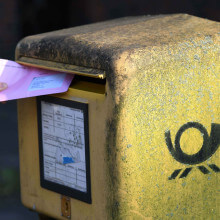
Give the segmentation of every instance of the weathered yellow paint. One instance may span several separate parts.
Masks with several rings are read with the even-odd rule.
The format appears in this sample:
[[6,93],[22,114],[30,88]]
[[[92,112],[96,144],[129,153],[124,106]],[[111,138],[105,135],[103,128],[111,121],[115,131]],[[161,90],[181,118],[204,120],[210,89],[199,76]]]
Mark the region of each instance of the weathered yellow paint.
[[[117,148],[117,160],[120,177],[118,183],[119,214],[119,218],[125,218],[129,216],[133,218],[151,217],[155,219],[167,219],[171,218],[178,219],[218,219],[220,215],[219,196],[219,174],[212,171],[207,165],[213,163],[219,166],[219,150],[208,160],[198,165],[204,165],[210,170],[210,174],[204,174],[196,168],[197,165],[189,165],[179,163],[172,157],[166,145],[164,133],[170,129],[173,143],[177,132],[182,125],[188,122],[199,122],[205,127],[210,135],[211,123],[220,123],[219,99],[220,95],[219,84],[219,74],[220,70],[219,59],[219,48],[210,37],[205,37],[193,42],[184,42],[173,47],[156,48],[151,54],[152,60],[163,57],[160,61],[146,67],[138,65],[135,71],[135,76],[131,83],[121,104],[121,110],[118,123]],[[183,151],[188,154],[193,154],[199,151],[203,142],[203,138],[198,130],[193,128],[186,131],[181,138],[180,144]],[[186,178],[170,180],[167,179],[175,169],[184,169],[188,167],[194,167]],[[134,56],[148,60],[149,51],[137,51]],[[203,47],[209,47],[208,51]]]
[[[105,99],[105,85],[97,85],[94,87],[95,83],[81,82],[73,82],[67,93],[58,94],[53,96],[65,99],[89,103],[90,147],[90,157],[96,159],[91,161],[90,165],[92,178],[91,177],[92,197],[92,205],[73,199],[71,199],[71,210],[72,216],[77,219],[81,219],[83,214],[83,219],[97,219],[101,217],[106,218],[105,208],[106,202],[106,191],[105,171],[106,164],[104,160],[96,158],[105,154],[105,149],[100,147],[100,145],[104,146],[105,134],[102,133],[105,129],[105,124],[102,123],[106,116],[105,114],[108,104]],[[22,99],[18,101],[19,141],[20,167],[21,195],[22,203],[30,209],[58,219],[66,219],[61,217],[61,196],[58,194],[40,187],[39,151],[38,144],[38,132],[37,117],[36,98],[29,98],[27,99]],[[83,85],[86,86],[83,90]]]
[[[82,67],[104,70],[106,74],[106,86],[90,82],[78,81],[74,82],[67,93],[53,95],[61,98],[89,103],[89,120],[92,204],[90,205],[71,198],[71,219],[216,219],[220,219],[219,200],[219,183],[220,173],[212,170],[209,165],[214,164],[219,167],[219,149],[209,158],[200,163],[189,164],[178,162],[171,154],[166,143],[165,134],[170,131],[172,144],[175,145],[175,137],[181,127],[190,122],[201,124],[210,136],[212,124],[220,124],[220,99],[219,80],[220,64],[219,23],[182,14],[169,16],[130,18],[101,23],[34,36],[25,39],[19,43],[16,54],[17,60],[23,57],[29,57],[40,65],[40,60],[56,63],[53,68],[64,67],[66,63]],[[19,100],[19,133],[22,201],[27,207],[56,218],[60,218],[60,194],[40,188],[36,108],[35,99]],[[189,128],[182,135],[180,139],[181,150],[189,155],[195,154],[202,148],[204,135],[195,128]],[[179,178],[187,168],[193,168],[185,178]],[[174,179],[169,179],[174,170],[181,170]],[[197,167],[202,166],[210,172],[204,175]]]

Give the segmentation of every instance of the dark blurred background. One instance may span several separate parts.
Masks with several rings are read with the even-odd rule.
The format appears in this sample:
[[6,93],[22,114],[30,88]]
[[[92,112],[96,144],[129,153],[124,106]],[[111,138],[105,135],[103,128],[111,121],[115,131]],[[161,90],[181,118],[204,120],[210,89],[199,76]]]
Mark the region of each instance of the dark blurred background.
[[[14,52],[17,42],[22,38],[26,36],[54,30],[76,26],[125,16],[166,14],[175,13],[185,13],[217,21],[220,21],[220,0],[109,0],[67,0],[63,1],[49,0],[0,0],[0,58],[14,60]],[[4,104],[0,104],[0,195],[0,219],[8,220],[9,219],[37,219],[37,214],[28,210],[21,205],[20,199],[18,147],[18,139],[16,107],[16,101],[10,101]]]

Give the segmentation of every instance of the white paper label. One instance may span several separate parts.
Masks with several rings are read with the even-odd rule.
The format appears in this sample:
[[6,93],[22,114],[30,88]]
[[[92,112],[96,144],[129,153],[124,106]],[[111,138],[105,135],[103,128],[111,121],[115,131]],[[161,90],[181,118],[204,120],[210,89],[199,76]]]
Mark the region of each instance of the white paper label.
[[57,74],[46,76],[40,76],[33,78],[33,79],[28,89],[28,91],[32,91],[46,89],[58,88],[61,87],[66,76],[66,74],[62,73],[58,74]]
[[85,145],[84,130],[84,118],[83,111],[81,110],[42,101],[41,103],[42,113],[42,133],[43,149],[44,171],[44,178],[49,181],[63,185],[83,192],[87,192],[86,177]]

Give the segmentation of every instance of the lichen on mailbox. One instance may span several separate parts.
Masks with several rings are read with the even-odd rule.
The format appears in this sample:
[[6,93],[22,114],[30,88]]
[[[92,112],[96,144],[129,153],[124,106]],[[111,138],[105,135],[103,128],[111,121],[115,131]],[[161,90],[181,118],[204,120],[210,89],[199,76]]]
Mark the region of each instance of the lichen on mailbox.
[[[97,147],[105,148],[105,154],[101,158],[106,164],[106,169],[103,173],[105,181],[103,196],[103,203],[106,208],[98,213],[106,213],[96,217],[100,219],[106,218],[111,219],[143,219],[147,218],[158,219],[195,219],[218,219],[220,215],[218,206],[219,200],[219,140],[218,136],[220,120],[219,115],[219,73],[220,69],[219,56],[220,47],[219,40],[220,23],[184,14],[131,17],[97,23],[38,35],[26,38],[19,43],[16,52],[17,62],[24,57],[31,58],[33,64],[38,64],[43,60],[58,69],[67,65],[72,65],[78,68],[87,68],[94,71],[104,71],[106,78],[106,91],[103,107],[106,111],[104,116],[105,129],[100,136],[105,138],[105,145]],[[216,150],[208,154],[209,148],[213,143],[217,145]],[[99,193],[92,188],[92,193]],[[93,169],[91,179],[95,175]]]

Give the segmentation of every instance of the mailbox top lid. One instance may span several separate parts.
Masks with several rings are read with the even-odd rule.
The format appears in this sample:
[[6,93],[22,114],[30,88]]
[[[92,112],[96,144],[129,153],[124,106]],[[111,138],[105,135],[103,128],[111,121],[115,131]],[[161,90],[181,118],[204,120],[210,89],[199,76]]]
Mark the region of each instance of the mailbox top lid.
[[40,34],[26,37],[19,42],[16,48],[16,61],[23,64],[61,71],[98,78],[105,78],[105,76],[111,74],[113,68],[114,60],[120,58],[120,54],[126,51],[130,53],[135,49],[139,49],[149,47],[160,46],[172,43],[180,42],[200,34],[204,35],[212,33],[216,34],[217,29],[216,26],[220,23],[184,14],[176,14],[172,15],[146,16],[132,17],[128,17],[81,26]]

